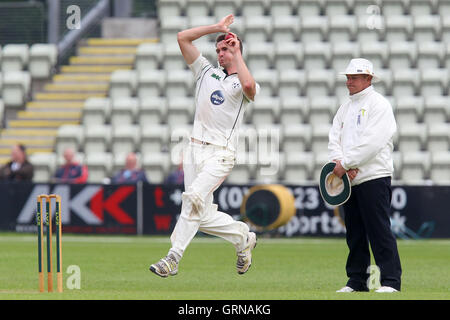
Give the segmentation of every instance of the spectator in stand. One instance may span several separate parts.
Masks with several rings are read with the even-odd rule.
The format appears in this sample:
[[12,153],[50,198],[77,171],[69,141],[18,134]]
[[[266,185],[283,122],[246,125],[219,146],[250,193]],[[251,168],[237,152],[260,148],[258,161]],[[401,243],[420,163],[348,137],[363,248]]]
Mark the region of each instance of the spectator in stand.
[[127,155],[125,163],[125,167],[115,174],[111,179],[111,183],[115,184],[130,183],[135,183],[139,181],[148,182],[146,175],[144,170],[138,168],[137,163],[137,155],[133,152],[131,152]]
[[11,152],[11,160],[4,165],[0,168],[0,181],[21,182],[31,182],[33,177],[34,171],[33,165],[28,161],[26,153],[26,149],[24,145],[20,144],[17,144],[12,147]]
[[177,168],[168,175],[165,181],[166,184],[179,185],[183,185],[184,183],[184,174],[183,165],[182,161],[181,161]]
[[78,163],[75,159],[75,152],[72,148],[68,148],[64,150],[63,156],[66,162],[59,168],[57,170],[54,177],[54,181],[58,183],[71,183],[78,184],[87,182],[88,174],[88,169],[86,165],[82,165]]

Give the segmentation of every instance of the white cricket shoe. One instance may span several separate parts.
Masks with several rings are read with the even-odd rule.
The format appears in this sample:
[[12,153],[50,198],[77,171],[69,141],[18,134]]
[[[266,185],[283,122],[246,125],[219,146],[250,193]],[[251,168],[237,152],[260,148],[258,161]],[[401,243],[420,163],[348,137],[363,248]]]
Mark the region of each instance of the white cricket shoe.
[[342,292],[355,292],[355,290],[352,290],[354,289],[347,286],[344,287],[336,291],[337,292],[341,293]]
[[237,271],[239,274],[243,274],[247,272],[251,265],[252,261],[251,251],[256,247],[256,234],[253,232],[249,232],[247,240],[247,245],[243,250],[238,252],[237,254],[238,258],[236,263]]
[[397,292],[399,291],[391,287],[387,286],[382,286],[376,290],[375,291],[375,292],[380,293],[390,293]]
[[348,286],[344,286],[344,287],[336,291],[338,293],[349,293],[354,292],[356,291],[352,288]]
[[176,259],[173,254],[170,254],[165,257],[161,259],[156,263],[151,265],[149,269],[156,274],[164,278],[169,276],[170,275],[176,275],[178,271],[178,263]]

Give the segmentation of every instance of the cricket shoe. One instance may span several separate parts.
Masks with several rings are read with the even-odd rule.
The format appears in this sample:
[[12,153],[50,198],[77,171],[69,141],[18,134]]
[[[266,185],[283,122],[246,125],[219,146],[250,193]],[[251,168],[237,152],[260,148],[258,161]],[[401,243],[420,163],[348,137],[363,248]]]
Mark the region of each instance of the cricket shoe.
[[352,288],[348,286],[344,286],[344,287],[336,291],[338,293],[349,293],[354,292],[356,291]]
[[238,252],[237,255],[238,257],[236,265],[238,274],[243,274],[247,272],[251,265],[252,261],[252,257],[251,252],[256,246],[256,234],[253,232],[249,232],[247,240],[247,245],[243,250]]
[[177,274],[178,270],[178,263],[176,259],[173,254],[170,254],[160,260],[156,263],[151,265],[149,269],[154,273],[162,277],[167,277],[171,274],[173,276]]
[[382,286],[376,290],[375,291],[375,292],[380,293],[390,293],[397,292],[399,291],[391,287],[387,286]]

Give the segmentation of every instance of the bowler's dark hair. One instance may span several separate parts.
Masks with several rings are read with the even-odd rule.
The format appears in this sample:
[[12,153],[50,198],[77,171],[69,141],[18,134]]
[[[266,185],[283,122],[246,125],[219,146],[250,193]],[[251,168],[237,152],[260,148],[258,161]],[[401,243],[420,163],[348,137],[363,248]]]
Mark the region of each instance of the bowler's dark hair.
[[[227,34],[223,34],[219,35],[216,39],[216,46],[217,48],[217,44],[222,41],[226,39],[225,38]],[[238,42],[239,40],[239,48],[241,52],[242,55],[243,53],[243,45],[241,39],[237,36],[236,35]]]

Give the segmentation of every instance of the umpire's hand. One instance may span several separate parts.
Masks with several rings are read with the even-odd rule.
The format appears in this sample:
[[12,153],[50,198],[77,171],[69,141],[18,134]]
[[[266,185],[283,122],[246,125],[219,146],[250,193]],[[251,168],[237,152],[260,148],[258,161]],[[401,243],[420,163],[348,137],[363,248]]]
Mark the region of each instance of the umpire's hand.
[[334,160],[336,163],[336,165],[333,171],[334,174],[340,178],[347,172],[348,178],[349,176],[350,181],[351,181],[355,178],[358,173],[358,169],[357,168],[353,169],[350,169],[347,171],[342,167],[340,160]]

